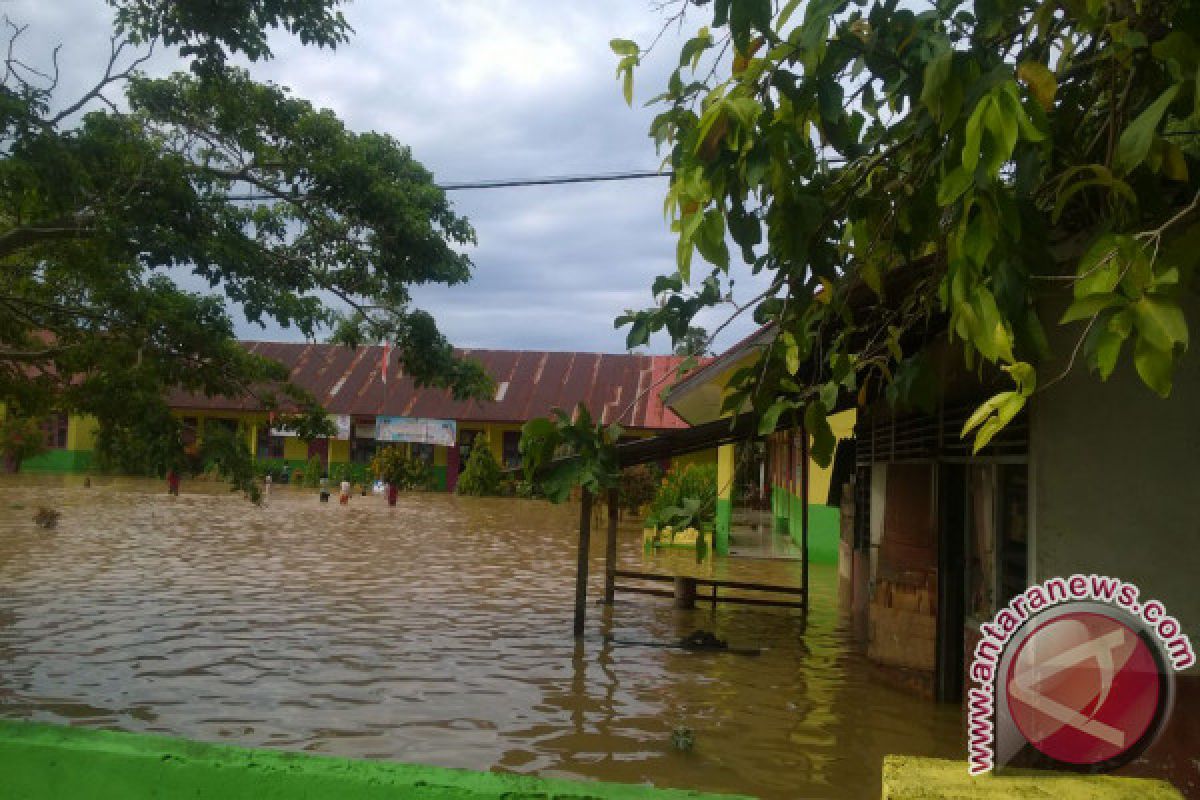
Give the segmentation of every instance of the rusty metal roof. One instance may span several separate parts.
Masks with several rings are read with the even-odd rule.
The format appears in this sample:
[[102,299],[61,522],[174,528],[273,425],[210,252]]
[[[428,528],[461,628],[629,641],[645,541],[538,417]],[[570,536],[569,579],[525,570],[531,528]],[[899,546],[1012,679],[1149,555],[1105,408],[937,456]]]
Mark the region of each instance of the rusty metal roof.
[[[382,347],[374,346],[351,348],[338,345],[270,342],[243,342],[251,352],[278,361],[291,370],[290,380],[312,393],[329,413],[368,416],[411,416],[485,422],[521,422],[550,413],[556,407],[569,411],[582,401],[594,417],[606,424],[617,422],[627,428],[664,430],[685,428],[687,424],[661,403],[660,392],[672,382],[681,357],[569,352],[469,349],[457,350],[457,355],[478,361],[498,385],[494,402],[455,401],[446,390],[416,388],[411,378],[403,375],[393,353],[386,385],[380,377]],[[179,392],[169,399],[173,408],[204,410],[255,410],[254,398],[207,397]]]

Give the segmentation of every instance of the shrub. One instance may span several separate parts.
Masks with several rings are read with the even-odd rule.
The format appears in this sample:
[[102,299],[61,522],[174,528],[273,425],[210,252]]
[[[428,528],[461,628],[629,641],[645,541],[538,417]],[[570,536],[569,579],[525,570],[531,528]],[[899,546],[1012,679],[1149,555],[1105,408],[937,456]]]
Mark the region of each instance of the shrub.
[[377,477],[401,490],[429,488],[432,480],[431,471],[422,460],[406,456],[400,447],[390,446],[377,450],[370,464],[370,470]]
[[620,478],[619,494],[622,507],[631,513],[635,513],[642,506],[651,502],[657,494],[662,474],[661,470],[655,465],[649,464],[644,464],[627,468],[622,471]]
[[710,528],[715,522],[717,488],[716,465],[688,465],[681,470],[673,469],[664,476],[652,503],[647,522],[659,525],[669,525],[675,528],[685,527]]
[[456,490],[458,494],[479,496],[499,494],[501,481],[501,470],[489,448],[485,437],[481,434],[476,437],[464,470],[458,481]]
[[304,468],[303,486],[307,488],[317,488],[320,484],[320,480],[323,474],[322,460],[319,456],[313,455],[308,460]]

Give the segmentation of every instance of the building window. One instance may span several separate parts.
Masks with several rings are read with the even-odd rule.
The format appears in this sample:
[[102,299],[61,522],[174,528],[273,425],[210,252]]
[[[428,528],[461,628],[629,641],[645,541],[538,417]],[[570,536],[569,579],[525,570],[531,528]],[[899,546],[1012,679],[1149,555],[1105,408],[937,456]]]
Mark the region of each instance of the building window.
[[361,464],[368,464],[374,456],[378,448],[378,442],[373,438],[356,438],[351,438],[350,445],[350,459],[352,463]]
[[432,465],[434,457],[434,445],[426,443],[411,443],[411,457],[422,462],[427,465]]
[[504,467],[509,468],[519,467],[521,462],[519,447],[521,436],[520,431],[508,431],[503,433],[502,446],[502,458]]
[[69,421],[66,413],[54,413],[42,420],[41,427],[43,434],[46,449],[66,449],[67,441]]
[[967,615],[979,619],[989,618],[1027,586],[1027,468],[1025,464],[984,464],[972,466],[968,473],[968,525],[966,549]]
[[263,425],[258,428],[256,448],[256,455],[258,459],[282,459],[284,455],[284,437],[272,435],[270,425]]
[[481,435],[481,431],[466,429],[460,429],[458,435],[459,473],[464,469],[477,436]]

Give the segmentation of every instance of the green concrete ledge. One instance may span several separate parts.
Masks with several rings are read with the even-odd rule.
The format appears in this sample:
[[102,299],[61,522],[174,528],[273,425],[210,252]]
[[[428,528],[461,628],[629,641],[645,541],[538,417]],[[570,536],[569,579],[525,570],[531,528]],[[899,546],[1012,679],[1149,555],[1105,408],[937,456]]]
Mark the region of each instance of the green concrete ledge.
[[291,752],[244,748],[148,735],[0,720],[0,795],[7,800],[45,800],[69,798],[96,800],[140,800],[144,798],[189,798],[193,800],[318,800],[349,797],[355,800],[490,800],[494,798],[508,800],[673,800],[733,797],[680,790],[662,790],[633,785],[577,782],[413,765],[394,762],[346,759]]
[[990,773],[977,777],[968,775],[966,762],[904,756],[889,755],[884,758],[882,800],[998,800],[1012,798],[1041,798],[1061,800],[1182,800],[1183,795],[1168,783],[1162,781],[1104,775],[1082,775],[1067,773],[1024,770],[1006,770],[999,774]]

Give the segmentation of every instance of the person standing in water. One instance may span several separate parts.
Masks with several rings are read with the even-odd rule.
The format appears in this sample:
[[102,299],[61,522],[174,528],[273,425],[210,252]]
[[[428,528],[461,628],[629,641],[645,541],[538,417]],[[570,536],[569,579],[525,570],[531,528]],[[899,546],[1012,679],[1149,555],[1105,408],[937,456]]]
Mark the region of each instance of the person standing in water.
[[340,484],[340,490],[339,503],[342,505],[347,505],[349,500],[351,489],[351,484],[349,480],[344,478]]
[[320,502],[324,503],[328,502],[330,496],[329,487],[329,480],[327,474],[323,474],[320,480]]
[[167,471],[166,479],[168,486],[168,491],[169,495],[178,496],[179,494],[181,480],[179,474],[172,468]]
[[269,499],[273,483],[273,477],[269,474],[264,475],[263,498],[264,502]]

